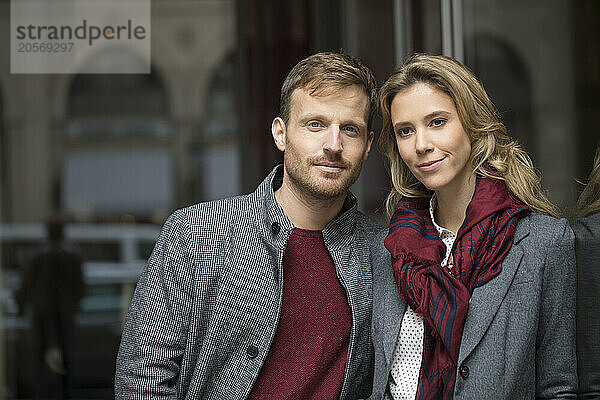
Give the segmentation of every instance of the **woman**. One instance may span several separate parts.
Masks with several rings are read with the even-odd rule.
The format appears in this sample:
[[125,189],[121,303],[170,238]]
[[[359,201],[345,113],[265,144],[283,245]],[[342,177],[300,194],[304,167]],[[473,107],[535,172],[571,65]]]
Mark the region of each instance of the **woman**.
[[600,398],[600,327],[600,147],[597,148],[593,167],[587,185],[579,197],[577,208],[577,219],[573,225],[576,238],[577,278],[577,353],[580,399],[596,399]]
[[376,357],[373,398],[416,399],[489,399],[574,398],[576,393],[574,237],[566,220],[558,220],[556,210],[545,197],[529,157],[508,135],[483,87],[466,67],[446,56],[414,55],[384,83],[380,93],[383,124],[380,145],[390,164],[393,187],[387,199],[387,207],[391,220],[385,246],[391,254],[392,269],[383,259],[374,264],[373,339]]

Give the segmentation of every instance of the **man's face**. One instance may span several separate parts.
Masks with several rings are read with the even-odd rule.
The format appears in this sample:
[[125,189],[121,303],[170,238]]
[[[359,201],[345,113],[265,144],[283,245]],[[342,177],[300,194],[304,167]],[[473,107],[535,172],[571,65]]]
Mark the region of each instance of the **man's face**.
[[367,157],[374,134],[367,131],[367,113],[368,97],[357,85],[344,88],[335,90],[331,94],[318,96],[309,94],[305,89],[295,89],[292,94],[289,120],[286,125],[279,117],[275,119],[272,126],[272,131],[277,147],[284,152],[284,178],[297,194],[319,200],[333,199],[345,195],[348,189],[358,178],[364,161]]

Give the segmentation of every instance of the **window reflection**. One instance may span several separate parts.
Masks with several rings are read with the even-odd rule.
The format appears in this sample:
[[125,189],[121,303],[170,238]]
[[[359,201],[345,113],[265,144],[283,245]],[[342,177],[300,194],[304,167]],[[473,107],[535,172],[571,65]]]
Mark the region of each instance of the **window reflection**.
[[196,201],[213,200],[239,194],[241,190],[241,162],[239,150],[239,135],[249,133],[240,131],[239,120],[239,108],[237,92],[239,86],[237,71],[239,67],[237,52],[229,52],[210,72],[206,92],[203,97],[205,104],[202,118],[190,147],[190,155],[192,170],[192,198]]
[[477,34],[471,38],[466,57],[466,62],[484,84],[486,89],[491,95],[491,99],[499,111],[503,122],[507,127],[509,134],[514,137],[531,155],[535,164],[537,150],[532,111],[533,103],[533,90],[531,80],[531,73],[528,67],[516,50],[501,38],[485,34]]
[[[69,243],[81,253],[86,287],[75,321],[79,333],[73,343],[74,358],[73,393],[77,398],[111,398],[115,355],[122,321],[139,272],[152,251],[158,230],[168,213],[178,207],[251,190],[281,157],[269,135],[269,123],[277,111],[279,86],[289,67],[313,49],[338,50],[346,43],[375,70],[381,82],[393,68],[393,31],[401,31],[408,50],[440,53],[443,47],[439,0],[395,2],[357,0],[324,7],[329,18],[343,18],[342,9],[358,11],[344,23],[333,21],[325,28],[315,27],[312,14],[316,1],[263,2],[205,1],[167,2],[153,1],[152,73],[147,75],[78,74],[71,76],[2,76],[0,111],[0,259],[3,279],[0,299],[5,347],[3,374],[6,398],[31,398],[31,323],[26,314],[19,315],[14,293],[20,286],[23,269],[45,239],[43,223],[56,212],[68,212],[74,217],[66,232]],[[594,0],[532,2],[462,0],[466,63],[480,76],[513,135],[534,155],[553,200],[567,210],[578,194],[573,177],[584,178],[589,171],[598,136],[595,128],[598,112],[598,42],[596,38],[599,7]],[[366,200],[363,204],[370,211],[379,209],[387,177],[374,148],[364,169]],[[136,62],[135,55],[124,52],[115,57],[108,54],[89,62]],[[398,4],[404,6],[405,26],[393,27],[392,9]],[[3,26],[10,26],[8,2],[0,10]],[[8,60],[9,47],[0,50]]]
[[576,109],[575,70],[573,42],[573,3],[565,0],[553,0],[541,3],[510,2],[495,0],[463,0],[464,50],[466,63],[482,81],[491,97],[500,110],[511,135],[517,137],[519,141],[532,156],[541,173],[544,187],[548,188],[550,198],[566,214],[576,201],[574,177],[577,169],[577,141],[574,137],[576,126]]
[[[55,213],[69,215],[71,221],[66,228],[66,242],[81,255],[84,287],[74,318],[75,328],[71,343],[73,367],[71,397],[83,399],[112,399],[115,358],[121,333],[121,325],[141,270],[153,249],[160,227],[170,212],[185,205],[240,193],[242,187],[239,136],[240,63],[238,46],[236,2],[227,0],[213,1],[196,0],[188,2],[153,2],[152,70],[150,74],[127,74],[19,75],[3,76],[0,109],[0,203],[1,321],[5,353],[0,355],[0,398],[32,398],[37,384],[32,375],[35,355],[31,347],[37,331],[33,326],[31,307],[20,310],[17,293],[23,282],[24,273],[34,256],[46,244],[45,221]],[[100,52],[83,62],[87,65],[140,63],[137,55],[123,48],[112,53]],[[7,4],[0,7],[0,18],[5,27],[10,25],[10,10]],[[2,55],[8,60],[10,49],[5,46]]]

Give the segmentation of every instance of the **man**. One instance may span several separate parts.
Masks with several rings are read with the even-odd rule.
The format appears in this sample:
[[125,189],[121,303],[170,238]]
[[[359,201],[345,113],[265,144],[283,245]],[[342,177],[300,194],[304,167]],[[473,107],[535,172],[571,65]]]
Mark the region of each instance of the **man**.
[[320,53],[304,59],[292,69],[281,88],[281,115],[272,122],[272,134],[276,145],[284,154],[284,165],[275,167],[253,194],[196,205],[177,211],[168,219],[136,289],[125,326],[117,362],[116,399],[352,399],[369,396],[371,390],[372,372],[372,349],[370,337],[371,279],[369,244],[378,227],[357,210],[356,199],[347,190],[358,177],[374,137],[369,125],[376,107],[375,81],[371,72],[357,60],[342,54]]

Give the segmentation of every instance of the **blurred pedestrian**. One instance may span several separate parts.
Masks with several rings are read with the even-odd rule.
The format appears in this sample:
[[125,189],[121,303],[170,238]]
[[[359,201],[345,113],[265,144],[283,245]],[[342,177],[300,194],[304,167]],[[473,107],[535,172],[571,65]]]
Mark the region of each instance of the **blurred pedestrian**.
[[64,222],[57,218],[48,222],[47,227],[48,241],[32,259],[23,274],[22,286],[16,297],[21,309],[28,306],[32,316],[34,363],[32,370],[32,387],[34,398],[38,398],[50,396],[56,399],[66,399],[69,395],[73,336],[74,338],[74,316],[83,293],[82,264],[81,258],[72,250],[68,249],[64,242]]

